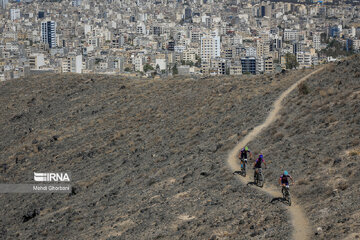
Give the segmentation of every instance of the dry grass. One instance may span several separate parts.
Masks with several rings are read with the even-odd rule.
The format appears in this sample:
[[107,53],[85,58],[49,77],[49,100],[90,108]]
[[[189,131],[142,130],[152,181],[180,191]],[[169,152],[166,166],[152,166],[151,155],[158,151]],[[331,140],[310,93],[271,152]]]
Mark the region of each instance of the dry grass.
[[[192,216],[202,216],[191,212],[193,205],[211,198],[218,199],[221,204],[214,206],[210,205],[206,206],[206,216],[199,220],[205,219],[211,222],[219,221],[219,227],[209,228],[208,224],[204,224],[200,227],[210,233],[218,228],[217,237],[240,237],[232,234],[237,220],[231,220],[225,223],[218,216],[230,215],[234,219],[236,214],[242,211],[244,204],[234,204],[256,194],[252,192],[240,192],[242,187],[227,191],[226,198],[221,194],[222,184],[234,184],[234,177],[224,164],[216,164],[223,161],[223,156],[208,152],[218,143],[225,143],[222,152],[233,145],[222,141],[228,138],[235,141],[238,133],[247,134],[245,129],[264,117],[265,113],[255,114],[255,120],[250,116],[243,116],[242,106],[250,106],[243,109],[251,109],[255,98],[253,88],[262,93],[269,93],[266,99],[262,99],[260,104],[271,103],[274,97],[303,74],[297,71],[293,76],[287,73],[269,83],[263,84],[262,79],[251,78],[243,83],[231,80],[229,85],[239,86],[230,92],[230,86],[223,87],[224,79],[200,81],[188,80],[163,82],[160,86],[153,84],[161,81],[127,82],[126,90],[113,96],[114,90],[118,91],[116,82],[105,80],[104,87],[111,83],[111,89],[100,89],[82,95],[86,102],[77,96],[69,99],[71,106],[55,105],[66,114],[49,114],[50,120],[38,125],[36,130],[49,128],[53,120],[60,120],[54,127],[58,132],[41,134],[46,142],[54,135],[61,135],[57,141],[61,144],[45,150],[48,156],[60,155],[59,160],[53,163],[55,167],[80,166],[76,175],[82,178],[75,184],[79,186],[79,193],[74,196],[67,196],[56,207],[71,206],[75,209],[80,209],[82,220],[68,227],[79,233],[80,238],[94,238],[96,232],[103,231],[102,237],[121,236],[122,232],[137,227],[131,233],[133,239],[143,239],[151,235],[155,227],[151,224],[158,223],[157,228],[164,229],[174,218],[174,209],[181,214],[191,213]],[[161,193],[164,197],[153,202],[172,202],[155,209],[159,213],[164,213],[164,218],[159,222],[154,221],[156,216],[146,219],[145,215],[138,215],[138,206],[150,209],[154,207],[146,203],[154,195]],[[199,174],[202,170],[214,173],[205,178]],[[32,202],[24,202],[24,204],[16,203],[17,213],[21,211],[21,207]],[[114,219],[125,213],[132,214],[131,218]],[[284,138],[283,133],[274,131],[278,139]],[[95,79],[96,85],[88,89],[93,89],[100,86],[99,79]],[[202,231],[192,227],[194,236]],[[201,190],[188,192],[189,187],[195,187]],[[191,87],[183,81],[188,81],[193,85],[189,91],[182,91]],[[189,229],[175,230],[184,235]],[[102,188],[103,184],[109,186],[109,193]],[[41,229],[47,221],[39,222],[38,225]],[[277,220],[273,220],[269,225],[276,226]],[[74,217],[69,212],[63,218]],[[86,203],[95,203],[94,198],[97,204],[89,207]],[[54,229],[62,227],[55,222]],[[255,209],[260,203],[253,201]],[[189,172],[195,172],[188,176],[182,175]],[[75,82],[74,88],[82,85]],[[276,207],[269,206],[269,212],[270,211]],[[275,229],[279,237],[284,237]],[[237,234],[247,234],[243,230]],[[244,127],[240,121],[247,122]],[[155,97],[153,92],[160,92]],[[88,235],[81,236],[81,231]],[[17,152],[10,151],[11,156]],[[244,102],[247,98],[252,102]],[[256,101],[259,108],[263,107]],[[29,169],[25,164],[21,166]],[[250,227],[245,224],[244,229]],[[91,106],[84,107],[85,103]],[[199,148],[204,150],[198,153]],[[183,158],[184,154],[190,155]],[[92,215],[91,219],[85,218]]]
[[184,191],[186,192],[181,192],[179,193],[172,197],[175,199],[181,199],[190,197],[190,195],[189,191]]
[[360,140],[354,140],[353,143],[353,145],[357,145],[357,147],[353,148],[349,150],[345,151],[345,154],[349,156],[355,156],[360,155],[360,146],[358,146],[358,142]]
[[100,182],[100,180],[108,176],[110,176],[110,174],[106,173],[101,173],[97,175],[90,179],[86,181],[79,181],[78,184],[79,186],[86,187],[86,188],[93,185],[94,183],[99,182]]
[[309,180],[305,179],[301,179],[297,181],[297,184],[300,185],[308,185],[309,184]]
[[336,93],[336,90],[334,88],[330,88],[327,90],[327,94],[330,96]]
[[326,97],[327,95],[327,94],[326,90],[321,90],[320,89],[319,94],[321,97]]
[[359,152],[354,151],[349,153],[350,156],[354,156],[359,155]]

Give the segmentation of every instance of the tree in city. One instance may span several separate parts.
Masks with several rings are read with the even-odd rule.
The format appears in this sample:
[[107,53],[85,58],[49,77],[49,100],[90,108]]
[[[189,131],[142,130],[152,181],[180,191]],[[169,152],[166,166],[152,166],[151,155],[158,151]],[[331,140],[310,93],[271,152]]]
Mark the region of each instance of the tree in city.
[[95,60],[95,64],[98,65],[101,61],[101,59],[100,58],[96,58]]
[[352,54],[352,51],[347,52],[346,49],[345,45],[343,44],[339,41],[335,39],[332,39],[328,44],[326,48],[321,50],[320,53],[321,54],[327,56],[337,57],[342,56],[347,56]]
[[195,64],[190,60],[189,60],[185,62],[185,65],[189,65],[191,67]]
[[195,66],[197,67],[201,67],[201,60],[200,55],[199,57],[196,53],[195,57],[197,61],[196,60]]
[[320,35],[320,39],[321,43],[329,43],[329,39],[326,33],[321,33]]
[[296,59],[296,56],[294,54],[288,53],[285,55],[286,61],[286,69],[292,69],[297,67],[298,65],[299,67],[299,64]]
[[187,65],[191,67],[195,64],[190,60],[184,61],[186,60],[182,60],[181,63],[181,65]]
[[151,65],[147,63],[147,65],[146,63],[143,67],[143,71],[146,72],[150,70],[154,70],[154,69]]
[[175,64],[172,69],[173,76],[174,75],[178,74],[177,64]]
[[230,68],[226,68],[225,74],[228,75],[230,75]]

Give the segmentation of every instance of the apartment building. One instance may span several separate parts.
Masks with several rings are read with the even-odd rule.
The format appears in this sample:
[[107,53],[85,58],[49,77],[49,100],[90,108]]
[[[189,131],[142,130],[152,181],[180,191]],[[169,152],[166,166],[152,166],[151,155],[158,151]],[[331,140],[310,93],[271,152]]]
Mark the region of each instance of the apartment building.
[[83,68],[82,55],[80,55],[70,54],[68,57],[63,59],[62,62],[62,72],[65,73],[69,72],[74,73],[82,73]]
[[220,37],[218,36],[212,36],[208,35],[201,38],[201,58],[202,62],[210,62],[211,59],[216,57],[220,57]]
[[284,41],[293,41],[298,40],[299,32],[298,30],[289,29],[285,29],[284,32]]
[[44,54],[34,53],[29,56],[29,61],[30,69],[38,70],[43,66],[45,65],[44,56]]
[[267,57],[269,58],[265,58],[264,61],[264,72],[266,73],[270,73],[274,71],[274,69],[273,58],[271,57]]
[[211,60],[210,69],[211,70],[213,70],[213,74],[220,75],[225,75],[226,73],[226,69],[227,65],[226,64],[226,60],[221,58],[215,58]]
[[184,50],[182,54],[183,60],[186,61],[192,61],[194,64],[196,61],[197,49],[191,48],[187,48],[189,49]]
[[254,74],[254,76],[257,72],[257,62],[255,57],[243,57],[245,58],[241,58],[242,73],[245,74]]
[[312,65],[312,57],[310,53],[308,52],[299,52],[296,54],[297,62],[299,63],[299,67],[301,68],[305,68],[313,66]]
[[20,19],[20,9],[10,9],[10,19],[13,21],[19,19]]
[[314,49],[319,50],[320,50],[321,40],[320,33],[315,33],[313,36],[313,45]]
[[230,66],[229,73],[231,75],[242,75],[242,68],[241,63],[237,63],[233,64]]

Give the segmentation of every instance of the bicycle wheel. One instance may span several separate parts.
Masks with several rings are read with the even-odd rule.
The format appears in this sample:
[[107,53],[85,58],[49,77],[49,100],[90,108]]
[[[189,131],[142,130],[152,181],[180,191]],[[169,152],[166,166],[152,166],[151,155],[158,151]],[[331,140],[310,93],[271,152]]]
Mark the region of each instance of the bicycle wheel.
[[282,187],[282,195],[284,200],[286,201],[286,193],[284,187]]
[[260,173],[262,172],[258,173],[258,185],[259,187],[263,187],[264,183],[264,177],[262,173]]
[[288,205],[291,206],[291,200],[290,193],[287,189],[287,197]]

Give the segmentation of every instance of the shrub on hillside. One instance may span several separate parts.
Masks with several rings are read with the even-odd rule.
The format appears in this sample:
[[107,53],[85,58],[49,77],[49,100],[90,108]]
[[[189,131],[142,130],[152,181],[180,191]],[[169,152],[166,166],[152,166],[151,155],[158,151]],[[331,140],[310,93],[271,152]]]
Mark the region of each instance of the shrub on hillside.
[[309,88],[306,84],[307,83],[301,83],[298,87],[299,93],[303,95],[306,95],[310,93],[310,89]]
[[348,183],[346,181],[342,181],[338,183],[338,188],[344,191],[345,190],[349,187]]
[[307,179],[301,179],[297,181],[297,184],[300,185],[308,185],[309,184],[309,180]]
[[335,71],[335,66],[333,65],[331,65],[328,69],[329,72],[335,72],[336,70]]

